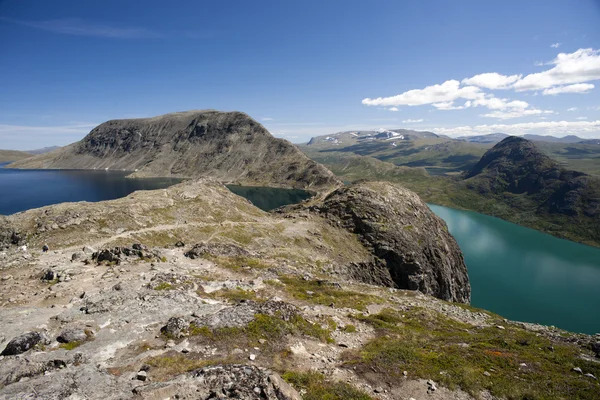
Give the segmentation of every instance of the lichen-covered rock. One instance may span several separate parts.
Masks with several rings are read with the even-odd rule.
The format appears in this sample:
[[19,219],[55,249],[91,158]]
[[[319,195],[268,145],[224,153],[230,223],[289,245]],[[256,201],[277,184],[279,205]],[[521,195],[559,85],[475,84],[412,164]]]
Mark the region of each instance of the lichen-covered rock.
[[[372,251],[374,258],[369,265],[363,263],[364,275],[354,265],[352,269],[356,279],[375,284],[390,282],[393,286],[404,289],[417,290],[445,300],[470,303],[470,286],[466,267],[461,250],[442,219],[436,216],[414,192],[389,183],[375,182],[362,182],[338,189],[327,196],[322,203],[312,207],[313,211],[329,219],[334,225],[342,227],[358,235],[362,243]],[[373,277],[374,270],[383,276]]]
[[161,328],[161,332],[165,335],[172,338],[178,338],[182,337],[189,328],[189,324],[184,318],[180,317],[171,317],[168,321],[166,325]]
[[184,255],[189,258],[193,259],[201,257],[204,255],[223,256],[250,256],[251,254],[249,251],[239,246],[234,244],[224,243],[209,243],[203,242],[195,245],[188,251]]
[[29,350],[35,346],[39,343],[43,344],[47,344],[48,340],[47,336],[43,333],[39,332],[28,332],[12,339],[7,345],[0,355],[4,356],[21,354]]
[[288,322],[298,311],[296,307],[288,303],[277,301],[256,302],[252,301],[245,301],[234,306],[224,308],[213,314],[200,317],[193,321],[194,325],[199,327],[204,326],[214,329],[236,327],[243,327],[255,319],[255,314],[263,314],[271,316],[276,316]]
[[300,400],[301,396],[276,373],[249,365],[231,364],[229,365],[217,365],[194,371],[188,376],[171,382],[157,383],[136,387],[132,392],[143,399],[164,398],[168,397],[182,400],[211,399],[226,399],[253,400],[257,399],[270,400]]

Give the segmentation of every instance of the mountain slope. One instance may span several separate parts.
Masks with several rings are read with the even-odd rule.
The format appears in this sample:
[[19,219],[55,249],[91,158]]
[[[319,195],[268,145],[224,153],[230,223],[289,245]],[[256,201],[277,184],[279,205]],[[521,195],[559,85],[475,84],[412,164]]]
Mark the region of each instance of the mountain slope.
[[317,189],[339,184],[338,180],[330,171],[306,157],[290,143],[282,139],[273,138],[265,128],[244,113],[203,110],[167,114],[152,118],[107,121],[95,128],[82,140],[53,152],[34,157],[29,160],[10,164],[14,168],[84,169],[102,169],[135,171],[134,177],[191,177],[208,176],[224,181],[252,185],[283,186]]
[[6,162],[10,162],[24,159],[32,156],[31,155],[31,154],[26,152],[13,150],[0,150],[0,163]]

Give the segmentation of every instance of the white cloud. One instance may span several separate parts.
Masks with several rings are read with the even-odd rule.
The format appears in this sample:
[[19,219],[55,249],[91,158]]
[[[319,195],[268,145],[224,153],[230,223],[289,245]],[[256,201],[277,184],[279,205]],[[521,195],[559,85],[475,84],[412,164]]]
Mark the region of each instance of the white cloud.
[[553,135],[558,137],[568,135],[576,135],[585,138],[595,138],[600,137],[600,120],[594,121],[543,121],[512,124],[499,124],[468,126],[464,126],[449,128],[429,128],[433,132],[453,136],[461,136],[480,135],[501,132],[511,135],[521,135],[529,133],[548,135]]
[[579,84],[575,84],[563,86],[558,86],[543,90],[543,95],[555,95],[563,93],[586,93],[595,87],[593,84],[581,83],[577,83]]
[[556,86],[573,84],[586,82],[600,79],[600,51],[589,48],[587,49],[580,49],[571,54],[561,53],[553,60],[547,64],[555,66],[545,71],[528,75],[516,82],[513,86],[515,90],[520,91],[547,89]]
[[490,89],[507,89],[514,83],[520,79],[523,75],[516,75],[506,76],[494,72],[490,73],[485,73],[473,76],[474,77],[463,79],[462,82],[464,84],[471,85],[485,88]]
[[439,110],[458,110],[463,109],[466,107],[464,106],[455,106],[453,101],[449,101],[447,102],[433,103],[432,105],[438,109]]
[[493,111],[495,112],[479,115],[483,117],[502,119],[510,119],[528,116],[547,114],[553,114],[554,112],[549,110],[527,109],[514,109],[507,111]]
[[551,47],[552,48],[556,48],[560,47],[562,43],[556,42],[558,43],[551,44],[550,48]]
[[572,107],[566,110],[569,112],[577,111],[579,109],[576,107]]
[[577,117],[576,120],[587,120],[587,117]]
[[463,98],[464,99],[471,100],[484,96],[479,88],[472,86],[466,86],[460,87],[460,82],[456,80],[449,80],[443,83],[425,87],[424,89],[416,89],[410,90],[395,96],[371,99],[372,98],[366,98],[362,100],[362,104],[370,106],[398,106],[402,105],[415,106],[439,103],[451,102],[457,99]]
[[473,101],[472,106],[484,106],[492,110],[520,109],[524,109],[530,106],[527,102],[518,100],[510,101],[509,99],[505,99],[493,97],[488,97]]
[[406,123],[420,123],[425,121],[422,119],[406,119],[408,120],[404,120],[401,122]]
[[273,121],[274,119],[275,118],[265,117],[260,120],[265,121]]
[[397,112],[400,110],[396,107],[391,107],[386,109],[389,111],[396,112]]
[[8,18],[0,17],[0,20],[7,22],[26,26],[50,32],[69,35],[129,39],[152,38],[162,37],[162,35],[144,28],[130,27],[117,27],[92,23],[78,18],[71,18],[37,21],[16,20]]

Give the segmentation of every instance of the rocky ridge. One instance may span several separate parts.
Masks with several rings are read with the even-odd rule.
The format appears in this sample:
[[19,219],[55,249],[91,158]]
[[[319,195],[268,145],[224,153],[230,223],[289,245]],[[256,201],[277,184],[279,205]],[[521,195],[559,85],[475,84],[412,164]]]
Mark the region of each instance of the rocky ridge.
[[260,124],[242,112],[222,112],[211,110],[201,110],[166,114],[159,117],[108,121],[95,128],[82,140],[60,149],[11,164],[10,168],[79,169],[99,169],[132,171],[134,177],[179,177],[184,178],[211,177],[224,182],[258,186],[279,186],[318,190],[337,185],[341,183],[330,171],[305,156],[294,146],[285,140],[275,138]]
[[[214,181],[203,179],[156,191],[136,192],[123,199],[97,203],[60,204],[18,214],[5,219],[5,227],[19,233],[19,245],[9,244],[0,255],[0,349],[19,354],[0,356],[0,399],[27,398],[50,399],[200,398],[283,399],[315,398],[354,399],[495,399],[552,393],[577,392],[580,398],[591,399],[598,392],[600,368],[595,337],[509,321],[485,311],[439,299],[420,292],[364,283],[355,276],[358,263],[370,264],[387,239],[389,250],[400,257],[402,242],[384,231],[386,221],[375,221],[367,211],[378,207],[398,213],[397,219],[414,227],[401,234],[418,241],[424,231],[409,216],[429,218],[416,199],[391,185],[363,183],[276,213],[263,212]],[[386,205],[370,191],[394,194]],[[454,256],[449,236],[439,239],[450,248],[445,257]],[[333,200],[347,202],[347,207],[336,207]],[[427,220],[439,230],[444,228],[434,220]],[[392,276],[386,266],[382,276]],[[436,243],[428,246],[435,255]],[[42,253],[43,243],[50,249]]]

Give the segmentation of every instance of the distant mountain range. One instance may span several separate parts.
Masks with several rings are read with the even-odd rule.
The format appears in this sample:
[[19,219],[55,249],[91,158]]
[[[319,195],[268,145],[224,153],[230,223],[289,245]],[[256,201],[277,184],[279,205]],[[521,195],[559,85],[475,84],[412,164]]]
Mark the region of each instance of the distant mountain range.
[[[546,135],[527,134],[520,137],[532,141],[555,143],[578,143],[595,144],[600,141],[600,139],[584,139],[574,135],[570,135],[560,138]],[[484,143],[488,144],[498,143],[511,135],[500,133],[491,133],[493,134],[470,136],[462,136],[455,138],[458,140],[474,143]]]

